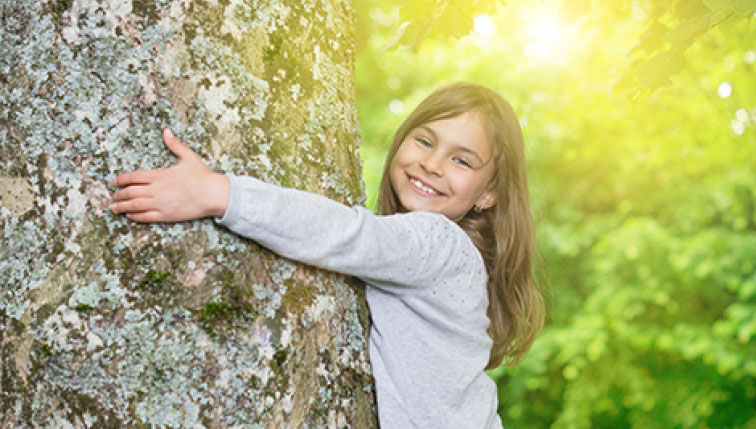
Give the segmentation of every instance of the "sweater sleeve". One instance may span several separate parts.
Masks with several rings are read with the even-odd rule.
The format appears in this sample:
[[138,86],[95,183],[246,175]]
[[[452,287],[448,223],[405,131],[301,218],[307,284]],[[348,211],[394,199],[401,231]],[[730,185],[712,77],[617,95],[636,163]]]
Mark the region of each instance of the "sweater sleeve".
[[458,269],[455,265],[464,258],[454,257],[460,252],[477,251],[463,230],[443,215],[425,212],[416,212],[380,217],[361,207],[348,207],[320,195],[272,185],[250,177],[230,176],[230,198],[225,214],[218,222],[238,234],[254,240],[263,246],[285,257],[329,270],[356,276],[368,280],[377,280],[403,286],[422,285],[441,276],[445,270]]

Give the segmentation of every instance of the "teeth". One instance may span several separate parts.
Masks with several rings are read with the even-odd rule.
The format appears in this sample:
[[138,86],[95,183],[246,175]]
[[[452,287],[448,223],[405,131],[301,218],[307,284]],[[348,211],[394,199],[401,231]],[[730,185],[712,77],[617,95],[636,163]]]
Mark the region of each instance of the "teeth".
[[439,193],[438,192],[431,188],[425,185],[417,179],[411,178],[410,181],[413,185],[432,195],[436,195]]

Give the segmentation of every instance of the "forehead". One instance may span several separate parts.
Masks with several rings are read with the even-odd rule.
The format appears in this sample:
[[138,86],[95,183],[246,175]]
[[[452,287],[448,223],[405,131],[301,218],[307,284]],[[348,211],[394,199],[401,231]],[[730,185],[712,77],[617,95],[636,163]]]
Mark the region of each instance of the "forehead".
[[428,122],[417,127],[416,130],[423,130],[432,134],[439,142],[453,144],[462,148],[474,151],[484,159],[486,159],[492,154],[493,148],[481,115],[475,112],[465,112],[460,115]]

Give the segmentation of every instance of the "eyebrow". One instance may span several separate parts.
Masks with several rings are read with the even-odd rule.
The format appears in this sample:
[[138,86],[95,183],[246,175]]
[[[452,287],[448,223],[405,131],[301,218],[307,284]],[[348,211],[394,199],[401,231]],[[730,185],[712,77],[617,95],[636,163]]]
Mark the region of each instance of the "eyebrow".
[[[467,153],[474,157],[478,159],[478,161],[484,165],[488,162],[484,162],[479,154],[473,150],[464,146],[458,144],[454,144],[454,149]],[[421,125],[416,128],[420,128],[428,132],[432,136],[434,140],[438,140],[438,134],[431,128],[425,125]]]

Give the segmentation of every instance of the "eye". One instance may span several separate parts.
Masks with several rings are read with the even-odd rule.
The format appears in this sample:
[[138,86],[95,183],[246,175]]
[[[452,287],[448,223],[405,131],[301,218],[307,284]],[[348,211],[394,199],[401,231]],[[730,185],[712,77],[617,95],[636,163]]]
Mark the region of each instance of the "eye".
[[415,139],[417,143],[421,146],[428,148],[432,147],[432,146],[431,142],[427,139],[423,137],[416,137]]
[[453,162],[463,167],[468,168],[472,168],[472,166],[470,163],[470,162],[463,158],[459,157],[455,157],[451,159],[453,160]]

